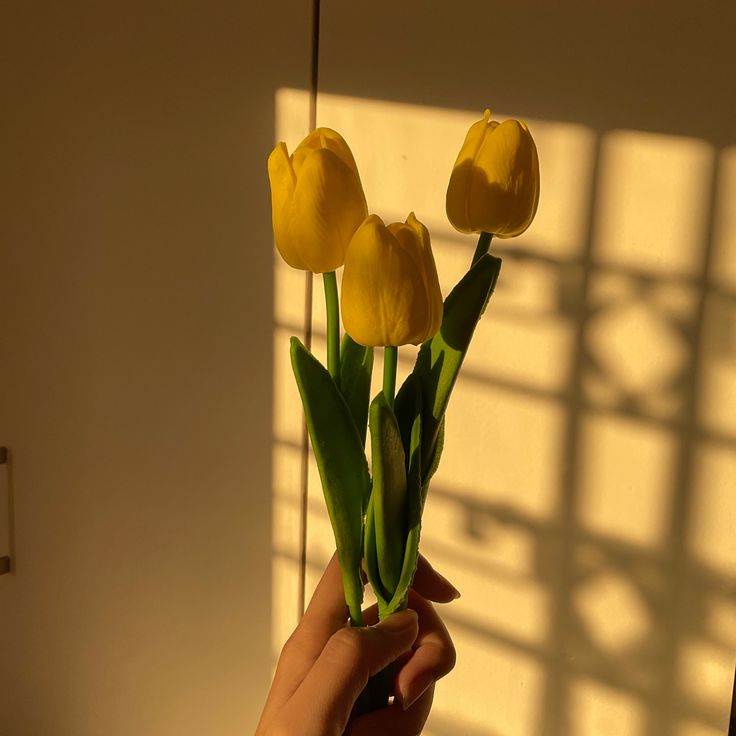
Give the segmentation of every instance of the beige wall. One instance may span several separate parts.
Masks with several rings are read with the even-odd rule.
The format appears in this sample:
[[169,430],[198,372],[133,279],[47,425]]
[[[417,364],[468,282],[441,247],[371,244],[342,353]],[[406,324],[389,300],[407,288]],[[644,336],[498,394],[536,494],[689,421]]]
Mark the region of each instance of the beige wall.
[[[322,58],[318,122],[342,130],[356,154],[371,209],[390,221],[404,219],[411,208],[429,225],[445,293],[467,266],[475,243],[451,230],[444,213],[444,189],[463,134],[484,108],[527,120],[538,143],[543,176],[539,216],[524,237],[492,246],[504,259],[500,285],[477,334],[449,414],[446,453],[429,495],[421,549],[463,590],[463,598],[443,611],[459,648],[458,667],[438,688],[428,736],[602,736],[715,736],[726,731],[736,655],[736,159],[732,37],[736,14],[732,3],[375,2],[323,3]],[[275,600],[284,602],[293,588],[298,425],[292,417],[294,397],[287,361],[276,353],[277,387],[285,398],[276,411]],[[309,527],[313,582],[330,549],[330,536],[315,474]],[[299,322],[289,298],[300,282],[281,264],[277,268],[277,349]],[[293,145],[300,137],[289,116],[306,102],[296,90],[281,94],[276,126]],[[293,610],[277,609],[276,648],[291,627]],[[314,305],[321,325],[320,285]],[[408,348],[402,366],[412,364]]]
[[[355,150],[372,210],[393,221],[413,210],[430,225],[445,292],[466,266],[474,245],[450,230],[443,213],[443,190],[460,138],[484,106],[527,119],[539,144],[544,186],[538,219],[522,239],[493,246],[505,258],[501,284],[481,326],[452,407],[446,454],[428,503],[422,550],[463,589],[463,598],[443,612],[459,648],[458,667],[440,687],[427,733],[514,736],[713,736],[724,733],[736,654],[736,369],[736,111],[731,90],[733,9],[730,3],[357,2],[323,1],[319,122],[340,128]],[[275,137],[296,144],[306,130],[309,5],[291,0],[271,10],[256,3],[5,4],[0,12],[3,112],[0,118],[0,443],[10,446],[16,570],[0,579],[0,734],[11,736],[246,734],[252,731],[276,654],[295,621],[299,409],[286,356],[288,335],[300,331],[302,278],[272,258],[264,161]],[[310,586],[332,547],[315,474],[310,497]],[[322,350],[320,298],[316,298],[316,351]]]
[[4,3],[0,12],[2,114],[0,118],[0,336],[0,443],[10,446],[15,513],[16,574],[0,577],[0,733],[4,736],[156,736],[192,734],[244,734],[252,731],[270,678],[270,459],[272,364],[272,255],[265,159],[274,141],[274,91],[283,85],[304,86],[308,81],[309,10],[296,0],[275,7],[245,2]]

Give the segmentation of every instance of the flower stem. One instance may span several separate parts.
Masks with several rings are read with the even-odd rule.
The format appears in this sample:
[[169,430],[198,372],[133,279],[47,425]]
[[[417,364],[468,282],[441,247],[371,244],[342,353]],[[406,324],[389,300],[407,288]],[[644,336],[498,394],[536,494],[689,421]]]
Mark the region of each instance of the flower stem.
[[339,302],[336,275],[334,271],[323,273],[323,279],[326,304],[327,326],[327,364],[328,370],[336,385],[340,387],[340,336],[339,313]]
[[351,627],[364,627],[365,625],[361,607],[358,601],[353,600],[349,602],[349,609],[350,623]]
[[471,266],[475,264],[482,256],[488,253],[493,235],[493,233],[481,232],[477,245],[475,253],[473,257]]
[[383,390],[387,403],[393,409],[396,381],[398,350],[398,346],[385,346],[384,351],[383,384]]

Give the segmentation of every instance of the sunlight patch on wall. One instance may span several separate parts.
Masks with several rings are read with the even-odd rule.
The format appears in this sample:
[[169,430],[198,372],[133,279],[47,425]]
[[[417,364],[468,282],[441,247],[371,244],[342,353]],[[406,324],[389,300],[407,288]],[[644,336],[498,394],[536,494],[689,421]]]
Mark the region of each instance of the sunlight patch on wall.
[[636,131],[615,131],[606,135],[602,144],[600,171],[599,200],[596,204],[598,219],[595,235],[597,257],[607,264],[624,266],[648,273],[686,276],[696,271],[700,262],[708,201],[702,196],[709,191],[713,159],[713,148],[700,140],[643,133]]
[[698,448],[696,469],[697,479],[697,495],[694,507],[689,541],[694,555],[706,565],[718,571],[731,580],[732,587],[736,588],[736,504],[734,500],[736,493],[736,451],[732,448],[714,447],[703,445]]
[[704,639],[690,641],[684,646],[680,656],[678,674],[682,691],[687,694],[686,698],[708,708],[724,711],[730,707],[734,673],[734,659],[733,652],[727,652],[720,647]]
[[[428,733],[443,736],[454,732],[534,736],[547,726],[546,698],[561,697],[572,735],[643,735],[666,698],[657,688],[669,675],[667,661],[703,672],[702,694],[674,719],[676,733],[704,736],[726,712],[722,681],[726,661],[736,647],[736,516],[736,412],[736,265],[736,147],[718,155],[703,141],[624,130],[600,134],[575,124],[527,120],[538,144],[542,176],[541,209],[532,227],[519,239],[494,241],[493,250],[504,258],[501,280],[468,355],[447,416],[448,433],[442,464],[431,487],[424,518],[422,550],[464,595],[443,611],[460,653],[456,671],[439,685]],[[404,220],[411,209],[429,226],[444,294],[466,272],[476,241],[451,229],[444,212],[445,186],[467,127],[480,117],[480,111],[459,111],[321,94],[317,122],[338,129],[349,142],[361,172],[370,209],[389,221]],[[296,622],[301,409],[289,362],[288,336],[302,331],[304,277],[275,257],[273,650],[275,656]],[[307,590],[309,595],[334,546],[314,462],[310,458],[310,486]],[[308,96],[300,90],[281,90],[277,95],[275,140],[285,140],[291,152],[306,133]],[[324,359],[324,312],[321,278],[314,280],[314,353]],[[696,448],[691,478],[676,475],[692,446]],[[401,349],[399,377],[411,369],[415,352]],[[708,224],[714,164],[718,163],[713,222]],[[675,593],[689,603],[680,613],[670,605]],[[377,350],[373,389],[377,392],[382,360]],[[710,251],[712,270],[706,283],[701,270]]]
[[601,684],[590,678],[578,678],[573,685],[570,712],[570,736],[645,736],[644,722],[642,708],[634,696]]
[[[507,736],[525,736],[536,733],[539,716],[539,709],[544,687],[542,669],[534,658],[517,649],[496,642],[475,631],[453,625],[452,633],[457,649],[464,654],[465,661],[446,679],[438,683],[435,695],[435,705],[427,727],[431,730],[434,720],[452,723],[452,718],[458,718],[480,734],[492,733]],[[465,733],[459,726],[443,731],[446,735]]]
[[645,427],[634,421],[612,417],[597,417],[586,420],[583,433],[580,517],[585,527],[597,533],[627,541],[645,548],[656,547],[664,541],[669,508],[669,494],[675,457],[675,446],[671,437],[664,431]]
[[690,346],[688,339],[693,313],[696,307],[696,295],[692,288],[667,281],[642,281],[623,273],[598,273],[591,281],[588,297],[590,316],[586,326],[583,348],[588,359],[583,378],[585,397],[596,409],[619,410],[624,407],[652,418],[676,419],[683,407],[684,395],[682,388],[688,379],[687,375]]
[[[434,481],[435,487],[469,500],[465,504],[472,507],[472,498],[479,504],[478,513],[486,512],[493,515],[505,507],[530,519],[549,518],[554,512],[560,479],[556,465],[564,440],[564,418],[560,406],[549,400],[495,386],[483,380],[474,381],[464,377],[456,386],[446,419],[447,429],[442,467]],[[429,522],[425,533],[432,535],[432,526]],[[427,502],[430,511],[432,499]]]
[[650,631],[651,621],[647,607],[639,592],[626,577],[620,573],[608,572],[590,576],[579,585],[574,596],[576,607],[589,635],[609,655],[624,654],[642,641]]

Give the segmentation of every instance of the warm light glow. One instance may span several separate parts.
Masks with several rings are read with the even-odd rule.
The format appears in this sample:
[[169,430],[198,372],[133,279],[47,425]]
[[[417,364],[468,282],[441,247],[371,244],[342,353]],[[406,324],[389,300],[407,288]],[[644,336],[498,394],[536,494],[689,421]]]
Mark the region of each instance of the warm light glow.
[[674,330],[665,317],[644,301],[630,299],[603,311],[592,320],[588,334],[589,349],[608,380],[618,384],[622,391],[632,394],[646,394],[675,379],[686,355],[686,350],[680,335]]
[[681,654],[678,673],[683,691],[688,693],[688,699],[699,702],[708,707],[726,711],[730,706],[734,672],[734,660],[733,651],[729,652],[710,642],[702,640],[694,640],[685,645]]
[[[676,734],[706,736],[727,719],[736,635],[733,594],[736,577],[736,393],[736,267],[736,148],[716,156],[705,141],[630,131],[603,134],[569,123],[527,119],[536,140],[541,164],[542,190],[537,219],[521,238],[492,245],[505,260],[497,292],[478,328],[447,416],[448,433],[442,464],[429,492],[421,549],[462,590],[463,598],[442,610],[460,653],[455,672],[438,686],[427,734],[534,736],[547,731],[575,736],[644,736],[663,706],[656,683],[678,680],[674,701],[690,704],[672,714]],[[389,221],[403,220],[412,209],[429,226],[444,294],[467,269],[475,241],[452,230],[443,211],[446,184],[461,141],[480,111],[457,111],[321,94],[318,124],[337,128],[352,146],[371,210]],[[275,266],[274,533],[274,656],[288,635],[296,618],[301,410],[288,359],[288,334],[300,334],[305,279],[277,259]],[[310,465],[308,593],[334,546],[313,461]],[[307,93],[284,89],[278,94],[275,137],[293,149],[305,134]],[[711,282],[703,281],[714,161],[718,162]],[[314,282],[315,353],[324,358],[322,280]],[[412,365],[412,349],[400,353],[399,382]],[[687,602],[680,611],[669,604],[672,589]],[[374,377],[376,391],[382,359],[378,352]]]
[[668,491],[673,480],[672,470],[675,457],[672,439],[663,431],[643,426],[632,420],[609,417],[596,417],[586,420],[584,427],[582,452],[583,462],[582,470],[581,521],[592,531],[640,545],[644,548],[657,547],[663,542],[669,503]]
[[596,204],[597,224],[595,231],[596,254],[607,264],[628,267],[654,274],[685,275],[698,268],[702,255],[707,200],[702,196],[709,191],[713,159],[712,147],[699,140],[641,133],[634,131],[616,131],[606,135],[602,143],[599,196]]
[[[561,409],[553,401],[543,398],[530,397],[527,393],[494,386],[491,382],[473,379],[468,375],[456,387],[447,416],[447,433],[442,467],[444,472],[436,479],[436,486],[474,499],[493,515],[508,509],[535,519],[549,518],[554,510],[560,477],[555,467],[564,439],[564,425]],[[472,427],[466,424],[472,416]]]
[[571,724],[569,736],[641,736],[645,736],[644,724],[641,707],[634,696],[600,684],[591,679],[582,678],[573,685],[569,717]]
[[699,448],[696,467],[697,491],[689,542],[696,558],[709,567],[718,571],[729,579],[733,589],[736,576],[733,571],[736,564],[736,504],[734,500],[736,493],[736,453],[733,449],[725,447],[709,447],[705,445]]
[[575,604],[590,636],[609,654],[625,654],[627,650],[643,640],[649,631],[651,622],[644,602],[639,592],[625,576],[616,572],[606,572],[589,577],[580,585],[575,594]]
[[533,659],[516,648],[494,641],[495,637],[457,625],[452,625],[452,635],[457,648],[463,655],[463,660],[456,668],[449,679],[438,684],[435,697],[435,705],[429,727],[436,721],[441,728],[440,733],[466,734],[502,734],[506,736],[521,736],[538,733],[540,718],[539,706],[544,688],[543,671]]

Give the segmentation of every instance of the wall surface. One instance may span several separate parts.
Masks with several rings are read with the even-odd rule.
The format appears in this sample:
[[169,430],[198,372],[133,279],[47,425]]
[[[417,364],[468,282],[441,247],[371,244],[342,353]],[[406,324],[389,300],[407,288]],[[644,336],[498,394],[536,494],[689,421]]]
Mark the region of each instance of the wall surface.
[[[736,656],[736,144],[732,40],[736,11],[730,2],[445,2],[322,1],[318,122],[341,130],[355,152],[371,210],[392,222],[413,211],[430,227],[444,294],[466,270],[475,242],[451,230],[444,213],[445,184],[466,129],[488,105],[498,117],[524,117],[539,144],[543,194],[535,224],[518,240],[493,242],[504,261],[501,281],[478,331],[448,416],[448,443],[427,504],[421,549],[464,593],[442,612],[458,647],[457,669],[439,685],[426,736],[714,736],[725,733]],[[301,415],[288,361],[288,335],[301,332],[304,278],[273,257],[264,161],[275,139],[296,146],[307,128],[310,3],[197,3],[6,3],[0,6],[0,442],[10,448],[8,487],[0,478],[0,512],[10,496],[14,572],[0,577],[0,735],[7,736],[153,736],[252,733],[278,651],[296,621]],[[308,589],[334,548],[314,467],[310,476]],[[315,353],[323,356],[323,309],[315,283]],[[399,370],[410,370],[413,354],[406,349]]]
[[[272,251],[265,160],[274,142],[274,98],[278,87],[307,85],[311,14],[304,3],[186,2],[62,3],[3,3],[0,9],[0,162],[0,443],[11,448],[10,479],[14,510],[14,574],[0,576],[0,733],[4,736],[153,736],[252,733],[270,678],[270,583],[272,327]],[[7,489],[2,479],[0,501],[3,517]]]
[[[543,175],[539,216],[522,238],[492,244],[504,261],[499,286],[480,325],[449,411],[446,451],[428,497],[421,548],[463,591],[462,599],[442,609],[459,651],[456,670],[439,685],[426,734],[482,736],[715,736],[726,732],[736,659],[736,197],[736,100],[732,93],[734,4],[712,0],[696,5],[684,2],[400,2],[323,2],[318,122],[342,131],[355,153],[371,210],[389,221],[403,220],[412,209],[431,231],[444,294],[466,270],[476,242],[452,230],[443,211],[446,182],[468,125],[490,106],[497,117],[524,117],[537,141]],[[276,600],[284,601],[279,579],[293,590],[294,531],[282,531],[294,519],[297,425],[278,422],[275,490]],[[313,582],[332,547],[316,475],[313,479],[309,537]],[[278,266],[276,317],[285,338],[298,316],[287,304],[300,282],[288,269]],[[288,116],[305,101],[297,91],[281,95],[278,119],[291,146],[300,139]],[[276,354],[277,388],[290,392],[288,364]],[[282,605],[276,638],[285,636],[294,618]],[[321,293],[315,299],[320,352]],[[404,348],[401,368],[409,370],[413,352]]]

